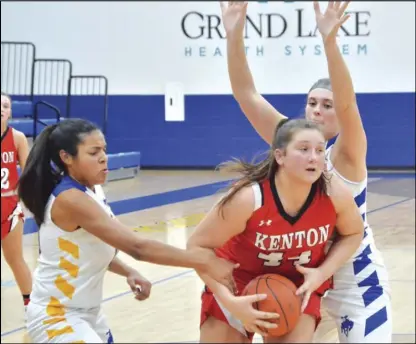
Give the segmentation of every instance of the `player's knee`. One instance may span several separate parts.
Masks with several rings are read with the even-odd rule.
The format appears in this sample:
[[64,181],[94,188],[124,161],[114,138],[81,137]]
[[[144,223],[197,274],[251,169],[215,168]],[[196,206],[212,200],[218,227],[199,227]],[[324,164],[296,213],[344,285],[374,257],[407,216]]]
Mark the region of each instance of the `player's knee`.
[[248,338],[225,322],[213,316],[208,316],[201,326],[200,331],[200,342],[220,342],[249,343],[250,341]]
[[264,342],[267,343],[310,343],[312,342],[317,323],[317,320],[315,316],[307,314],[302,314],[300,317],[298,322],[295,328],[289,333],[283,336],[279,337],[269,337],[265,338]]

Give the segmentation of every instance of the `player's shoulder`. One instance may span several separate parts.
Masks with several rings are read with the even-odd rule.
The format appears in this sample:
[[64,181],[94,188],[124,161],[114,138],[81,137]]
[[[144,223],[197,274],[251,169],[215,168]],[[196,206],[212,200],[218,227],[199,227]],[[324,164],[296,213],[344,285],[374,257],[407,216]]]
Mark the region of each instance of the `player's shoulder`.
[[12,133],[14,141],[17,143],[19,143],[25,141],[27,142],[27,139],[24,133],[14,128],[11,128]]
[[84,193],[86,193],[87,189],[87,187],[81,184],[80,183],[69,176],[66,175],[56,184],[52,192],[52,195],[56,198],[64,193],[68,195],[67,191],[71,191],[71,195],[73,190],[77,190],[77,192],[75,192],[75,195],[79,195],[79,192]]
[[[255,186],[258,183],[251,183],[242,187],[237,191],[235,193],[233,197],[234,198],[234,202],[240,204],[240,205],[247,204],[252,204],[254,200]],[[237,186],[238,185],[234,185],[228,192],[232,192]]]
[[224,209],[228,212],[230,211],[234,214],[238,213],[250,217],[255,210],[256,200],[258,196],[256,191],[258,183],[250,183],[246,185],[242,186],[239,185],[239,181],[229,188],[227,192],[221,199],[218,203],[223,203],[224,199],[231,196],[224,205]]

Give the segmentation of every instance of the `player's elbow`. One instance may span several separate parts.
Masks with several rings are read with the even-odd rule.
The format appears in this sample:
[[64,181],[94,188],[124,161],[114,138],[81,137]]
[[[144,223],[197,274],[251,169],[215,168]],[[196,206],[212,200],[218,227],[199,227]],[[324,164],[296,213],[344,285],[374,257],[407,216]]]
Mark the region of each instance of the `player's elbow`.
[[143,239],[139,239],[131,242],[129,242],[126,252],[128,254],[136,260],[146,261],[150,258],[148,258],[152,251],[152,241]]
[[356,248],[358,249],[362,241],[362,239],[364,235],[364,230],[360,230],[350,235],[351,240],[353,244],[352,245]]
[[143,260],[143,251],[142,247],[136,244],[129,250],[130,251],[125,253],[127,253],[136,260]]
[[354,230],[350,231],[347,235],[343,235],[348,239],[349,243],[349,244],[353,251],[354,251],[359,248],[360,245],[362,241],[362,239],[364,235],[364,225],[362,224],[356,224],[358,225],[354,226]]
[[195,236],[191,236],[188,240],[186,245],[186,249],[194,249],[192,248],[200,247],[200,245],[199,245]]

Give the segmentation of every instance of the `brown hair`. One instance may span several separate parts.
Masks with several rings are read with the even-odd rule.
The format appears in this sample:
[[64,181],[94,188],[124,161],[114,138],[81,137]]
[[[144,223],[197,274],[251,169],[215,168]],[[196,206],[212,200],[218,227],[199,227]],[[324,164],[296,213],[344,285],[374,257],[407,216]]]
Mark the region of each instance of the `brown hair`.
[[[249,163],[239,159],[223,163],[219,167],[220,171],[234,172],[239,172],[244,176],[232,184],[229,188],[229,192],[219,203],[219,211],[222,211],[223,207],[232,199],[235,194],[243,188],[253,183],[258,183],[270,178],[276,173],[279,167],[274,156],[274,151],[277,149],[285,150],[287,146],[291,141],[296,132],[306,129],[314,129],[322,132],[316,124],[305,119],[294,119],[292,120],[287,119],[280,121],[275,130],[273,142],[266,159],[257,163],[253,162]],[[323,172],[316,182],[319,192],[326,193],[327,189],[325,174],[324,176]]]
[[332,87],[331,82],[329,78],[322,78],[318,80],[311,86],[311,87],[308,92],[308,94],[313,90],[317,88],[325,89],[331,91],[332,93]]

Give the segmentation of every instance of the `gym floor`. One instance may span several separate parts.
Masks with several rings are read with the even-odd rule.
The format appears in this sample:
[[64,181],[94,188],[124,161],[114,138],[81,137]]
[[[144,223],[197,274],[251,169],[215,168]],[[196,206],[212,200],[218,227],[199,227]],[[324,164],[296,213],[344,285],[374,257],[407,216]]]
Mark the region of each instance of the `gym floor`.
[[[156,171],[144,170],[134,179],[109,182],[104,188],[114,211],[121,221],[143,236],[184,248],[188,237],[198,223],[221,195],[218,191],[235,176],[212,171]],[[135,267],[153,282],[152,296],[144,302],[135,302],[125,279],[110,273],[105,277],[103,306],[116,342],[182,342],[199,342],[200,297],[203,285],[193,270],[160,266],[136,261],[120,252],[121,258]],[[415,173],[374,173],[369,175],[368,210],[368,220],[373,230],[377,246],[381,251],[389,271],[392,291],[394,334],[394,343],[415,343]],[[10,270],[2,257],[1,266],[1,343],[30,342],[24,327],[24,313],[20,294]],[[38,254],[37,233],[29,230],[24,237],[24,254],[30,268],[34,269]],[[325,316],[315,336],[315,342],[338,342],[337,334],[332,321]],[[261,338],[255,336],[255,342],[262,342]]]

